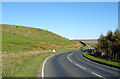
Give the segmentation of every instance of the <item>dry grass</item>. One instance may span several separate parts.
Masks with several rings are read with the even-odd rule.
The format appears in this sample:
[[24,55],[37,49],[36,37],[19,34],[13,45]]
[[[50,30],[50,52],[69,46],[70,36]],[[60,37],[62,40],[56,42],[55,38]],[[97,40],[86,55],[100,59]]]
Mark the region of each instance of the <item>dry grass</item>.
[[78,50],[80,49],[75,49],[69,48],[71,49],[66,48],[68,49],[64,48],[66,49],[57,49],[57,52],[56,53],[52,53],[49,51],[37,51],[31,52],[33,51],[29,52],[31,51],[27,52],[11,53],[3,53],[3,59],[2,68],[3,66],[2,71],[3,71],[2,73],[2,77],[37,77],[38,75],[38,71],[40,75],[41,72],[39,72],[40,67],[45,58],[53,54],[62,53],[62,52],[73,51]]
[[[41,54],[41,58],[43,53],[44,52],[44,53],[49,51],[36,51],[37,52],[33,51],[35,52],[31,51],[30,51],[28,52],[23,52],[15,53],[11,53],[3,54],[2,57],[3,60],[2,65],[2,72],[3,70],[2,75],[4,77],[13,77],[18,76],[17,72],[18,74],[21,70],[22,69],[26,66],[26,69],[24,70],[27,70],[31,68],[30,66],[27,66],[28,63],[35,59],[35,57],[40,57]],[[30,76],[36,75],[34,74]]]

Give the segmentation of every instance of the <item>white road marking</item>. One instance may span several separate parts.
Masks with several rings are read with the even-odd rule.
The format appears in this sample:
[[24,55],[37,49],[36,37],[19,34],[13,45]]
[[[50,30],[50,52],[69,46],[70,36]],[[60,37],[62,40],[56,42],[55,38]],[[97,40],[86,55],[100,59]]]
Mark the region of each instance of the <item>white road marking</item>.
[[69,56],[66,57],[69,59]]
[[87,70],[87,69],[83,67],[76,63],[74,64],[81,68],[85,70]]
[[[87,70],[87,69],[78,64],[73,62],[70,58],[69,56],[73,54],[74,53],[70,54],[67,56],[68,60],[77,66],[85,70]],[[93,72],[90,72],[93,74],[104,79],[106,79],[100,75]],[[82,57],[83,57],[83,56],[82,55]],[[89,59],[89,61],[90,61],[90,60]]]
[[73,55],[73,53],[69,54],[72,55]]
[[87,70],[87,69],[83,67],[78,64],[73,62],[73,61],[68,57],[74,53],[70,54],[67,56],[68,60],[77,66],[85,70]]
[[97,76],[105,79],[105,78],[100,75],[97,74],[93,72],[91,73]]
[[70,62],[72,62],[72,61],[69,57],[68,55],[67,57]]
[[44,79],[44,69],[46,61],[51,57],[55,55],[56,54],[52,55],[46,58],[42,66],[42,76],[41,74],[42,78],[43,79]]
[[69,59],[70,63],[71,62],[73,61]]
[[[57,54],[54,54],[46,58],[42,66],[42,71],[41,75],[42,79],[44,79],[44,70],[45,64],[49,58]],[[69,57],[71,55],[68,56],[66,57],[70,60],[69,61],[73,62],[72,61]],[[71,53],[72,56],[73,53]]]

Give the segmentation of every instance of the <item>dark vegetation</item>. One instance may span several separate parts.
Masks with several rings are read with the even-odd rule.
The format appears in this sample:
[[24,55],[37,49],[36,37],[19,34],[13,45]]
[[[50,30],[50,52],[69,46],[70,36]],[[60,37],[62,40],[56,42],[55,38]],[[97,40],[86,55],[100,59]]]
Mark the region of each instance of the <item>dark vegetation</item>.
[[97,39],[87,39],[83,40],[72,40],[70,41],[82,42],[86,44],[86,47],[88,45],[92,46],[90,45],[93,45],[97,43]]
[[81,44],[83,45],[81,46],[86,46],[86,44],[84,42],[80,41],[78,42]]
[[100,58],[112,61],[116,62],[120,62],[120,32],[117,28],[114,32],[114,34],[112,31],[108,31],[107,35],[101,35],[98,40],[98,44],[95,46],[95,48],[94,52],[90,53],[90,55]]

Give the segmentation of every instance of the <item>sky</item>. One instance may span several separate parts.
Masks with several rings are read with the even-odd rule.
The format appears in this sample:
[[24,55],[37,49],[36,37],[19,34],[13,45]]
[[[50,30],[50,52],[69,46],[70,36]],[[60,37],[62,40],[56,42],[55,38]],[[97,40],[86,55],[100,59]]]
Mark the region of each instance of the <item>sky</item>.
[[114,31],[117,27],[118,29],[118,3],[116,2],[3,2],[2,5],[2,24],[20,25],[38,28],[47,30],[60,35],[69,39],[98,39],[101,34],[105,34],[110,30]]
[[118,2],[120,0],[0,0],[3,2]]

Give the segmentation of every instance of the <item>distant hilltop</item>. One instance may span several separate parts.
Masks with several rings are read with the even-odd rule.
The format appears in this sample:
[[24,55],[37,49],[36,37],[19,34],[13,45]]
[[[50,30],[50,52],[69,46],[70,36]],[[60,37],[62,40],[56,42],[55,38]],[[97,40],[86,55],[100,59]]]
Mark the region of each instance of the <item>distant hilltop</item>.
[[70,41],[77,41],[75,42],[79,41],[77,42],[81,41],[85,43],[91,45],[89,44],[93,44],[97,43],[97,40],[99,39],[77,39],[75,40],[76,39]]
[[70,40],[73,41],[97,41],[99,39],[73,39],[75,40]]

